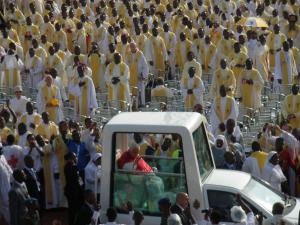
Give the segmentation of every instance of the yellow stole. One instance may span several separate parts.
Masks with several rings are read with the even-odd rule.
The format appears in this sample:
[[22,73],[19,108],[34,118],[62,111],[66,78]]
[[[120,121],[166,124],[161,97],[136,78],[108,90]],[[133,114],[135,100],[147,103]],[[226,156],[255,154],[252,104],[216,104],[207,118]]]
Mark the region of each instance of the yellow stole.
[[6,68],[6,64],[4,67],[5,80],[4,85],[7,87],[14,87],[20,85],[21,85],[21,83],[19,71],[17,68],[12,69],[13,71],[13,82],[11,86],[10,81],[10,70]]
[[64,156],[68,151],[68,147],[67,146],[64,142],[61,135],[59,135],[55,140],[55,153],[57,157],[59,169],[59,174],[60,174],[59,178],[61,183],[60,182],[62,189],[64,189],[65,185],[64,167],[65,163]]
[[[289,77],[288,73],[287,62],[285,56],[285,52],[283,51],[281,51],[280,54],[281,71],[282,75],[282,84],[289,84],[289,80],[288,77]],[[292,67],[291,68],[291,79],[293,83],[293,79],[294,71],[293,72],[294,67],[293,66],[294,60],[293,58],[289,59],[291,60]]]
[[191,42],[187,40],[185,42],[186,47],[185,45],[185,52],[183,53],[181,51],[181,45],[179,45],[183,42],[179,41],[176,44],[177,61],[177,65],[178,63],[179,68],[183,68],[183,67],[185,63],[185,61],[183,57],[181,56],[184,55],[185,59],[186,57],[187,52],[191,49]]
[[[76,96],[75,98],[75,102],[76,110],[77,114],[81,113],[81,115],[83,115],[87,116],[88,114],[88,104],[87,104],[89,96],[88,97],[89,83],[84,77],[85,84],[80,88],[82,88],[81,103],[80,100],[80,96]],[[74,85],[78,85],[79,81],[78,82],[78,78],[75,78],[74,81]],[[80,105],[81,107],[81,112],[80,109]]]
[[98,54],[93,53],[93,54],[90,55],[90,64],[92,72],[92,79],[94,83],[95,87],[95,88],[99,88],[100,86],[100,76],[99,78],[100,72],[100,58]]
[[[243,83],[242,86],[242,97],[243,105],[246,107],[253,107],[253,103],[254,104],[252,100],[251,95],[254,90],[253,89],[254,85],[250,85],[246,83]],[[251,73],[249,78],[247,79],[253,79],[251,80],[255,81],[257,71],[253,69],[252,69],[250,73]],[[249,70],[244,70],[244,75],[248,75],[247,74]],[[242,74],[243,78],[245,77]]]
[[8,127],[4,127],[3,129],[0,129],[0,136],[2,141],[6,142],[7,136],[13,133],[11,131]]
[[222,123],[227,119],[230,114],[232,109],[231,98],[232,97],[226,96],[226,101],[225,110],[224,114],[222,114],[221,107],[221,97],[219,96],[217,97],[216,98],[216,113],[219,119]]
[[165,66],[164,62],[163,53],[162,48],[163,50],[163,41],[160,36],[156,37],[158,38],[152,37],[152,43],[154,54],[154,64],[156,68],[156,69],[164,71],[165,70]]
[[[119,97],[118,95],[117,100],[121,100],[125,101],[125,87],[120,81],[119,83]],[[125,75],[126,64],[123,62],[122,62],[119,64],[120,68],[120,77]],[[111,62],[108,66],[109,73],[112,78],[114,67],[115,67],[115,63]],[[112,98],[113,93],[112,88],[110,85],[108,88],[109,89],[108,91],[109,101],[110,101],[114,100]]]
[[207,74],[208,70],[208,67],[211,60],[215,52],[216,48],[214,45],[210,45],[208,49],[207,53],[205,53],[205,48],[200,48],[200,52],[202,57],[203,62],[202,60],[204,66],[204,70]]
[[[138,70],[138,64],[141,57],[141,51],[137,50],[137,52],[136,53],[128,52],[128,56],[127,54],[128,59],[128,63],[130,71],[130,85],[134,87],[136,87],[138,83],[138,75],[139,77]],[[132,55],[135,54],[134,56]]]
[[[286,97],[287,105],[287,110],[288,114],[294,114],[300,112],[300,95],[293,95],[291,94]],[[297,128],[297,126],[299,122],[299,118],[295,118],[290,121],[289,122],[293,128]]]
[[[34,121],[33,121],[35,125],[36,125],[40,124],[41,120],[40,116],[39,115],[35,115],[34,117]],[[21,122],[25,124],[27,124],[27,115],[29,114],[26,114],[21,117]]]
[[[274,54],[273,55],[270,51],[269,59],[270,63],[270,67],[273,68],[275,65],[275,60],[276,50],[278,50],[273,48],[275,48],[274,43],[275,45],[275,35],[276,34],[272,33],[268,35],[270,35],[270,41],[269,45],[270,49],[274,50]],[[283,43],[285,38],[283,37],[285,36],[281,35],[280,36],[281,43]]]
[[267,155],[268,157],[267,153],[260,151],[255,151],[257,152],[253,152],[251,155],[251,157],[254,157],[257,161],[261,172],[263,170],[265,163],[267,159]]
[[[187,94],[186,98],[185,99],[185,107],[188,108],[193,108],[195,104],[196,99],[195,94]],[[200,79],[198,77],[194,77],[193,81],[193,85],[192,89],[198,88],[200,84]],[[184,79],[183,77],[183,84],[186,89],[190,88],[188,87],[188,83],[190,78],[189,77],[185,77]]]
[[51,159],[52,147],[49,143],[48,145],[44,146],[43,150],[44,154],[42,162],[43,166],[44,175],[45,181],[45,191],[47,198],[46,197],[48,205],[53,203],[53,198],[52,181],[53,177],[51,166]]
[[[41,90],[44,98],[44,102],[45,104],[49,103],[53,100],[56,99],[57,93],[57,87],[53,86],[50,87],[50,96],[48,89],[49,89],[47,85],[44,85]],[[57,107],[53,106],[50,107],[46,106],[45,109],[49,114],[49,119],[52,121],[56,121],[57,119]]]
[[[217,91],[218,91],[220,86],[223,85],[227,88],[231,86],[232,84],[232,79],[229,74],[231,73],[229,72],[233,72],[229,69],[224,69],[226,70],[220,69],[219,68],[216,72]],[[234,95],[233,94],[233,91],[227,94],[230,96]],[[221,75],[223,71],[225,73],[225,77]]]

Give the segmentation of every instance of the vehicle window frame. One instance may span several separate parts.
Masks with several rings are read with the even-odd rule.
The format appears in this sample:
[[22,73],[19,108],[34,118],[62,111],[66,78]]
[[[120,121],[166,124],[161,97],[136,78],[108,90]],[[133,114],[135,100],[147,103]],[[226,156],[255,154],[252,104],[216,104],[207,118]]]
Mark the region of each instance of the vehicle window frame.
[[[122,210],[118,207],[114,205],[114,201],[115,183],[115,174],[118,173],[116,162],[116,135],[119,134],[130,134],[135,133],[131,131],[129,132],[121,131],[123,132],[114,132],[112,135],[111,152],[112,164],[111,162],[110,182],[110,190],[109,197],[110,195],[109,203],[109,207],[113,207],[116,208],[117,212],[121,214],[127,214],[129,213],[124,210]],[[189,193],[188,186],[187,176],[186,171],[186,166],[185,162],[184,151],[183,153],[182,160],[184,163],[184,173],[185,180],[184,178],[185,183],[184,187],[187,194]],[[160,216],[162,215],[158,212],[150,213],[152,212],[142,210],[144,216]],[[179,134],[175,133],[157,133],[151,132],[151,134],[168,134],[166,135],[172,134],[176,134],[180,136],[181,138],[183,137]],[[152,172],[155,174],[160,174],[160,172]],[[130,173],[130,171],[127,172]],[[143,132],[146,133],[148,132]]]
[[[192,132],[193,142],[196,154],[198,166],[199,168],[199,172],[202,184],[204,182],[206,178],[210,175],[213,170],[214,169],[215,169],[214,161],[211,149],[210,148],[210,143],[209,145],[206,129],[204,123],[203,121],[198,128],[197,128]],[[194,137],[194,135],[200,128],[202,133],[202,134],[204,138],[205,144],[208,147],[209,151],[208,155],[211,163],[211,167],[210,168],[207,172],[206,174],[202,175],[200,169],[199,159],[198,152],[196,144]]]

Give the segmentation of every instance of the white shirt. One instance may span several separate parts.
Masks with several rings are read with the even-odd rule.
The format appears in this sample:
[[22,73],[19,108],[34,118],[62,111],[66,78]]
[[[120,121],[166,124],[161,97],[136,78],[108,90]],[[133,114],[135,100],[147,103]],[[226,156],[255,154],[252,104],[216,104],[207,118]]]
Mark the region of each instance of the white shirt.
[[30,148],[29,147],[25,147],[24,150],[24,156],[29,155],[33,158],[34,162],[34,168],[37,172],[38,171],[42,168],[41,156],[39,152],[36,148],[33,148],[30,152]]
[[25,96],[21,96],[20,99],[17,99],[15,96],[14,98],[10,100],[10,104],[13,111],[20,116],[26,112],[26,105],[29,100]]
[[8,145],[4,147],[3,148],[3,155],[10,166],[13,169],[19,168],[19,169],[23,167],[23,152],[21,147],[17,145]]

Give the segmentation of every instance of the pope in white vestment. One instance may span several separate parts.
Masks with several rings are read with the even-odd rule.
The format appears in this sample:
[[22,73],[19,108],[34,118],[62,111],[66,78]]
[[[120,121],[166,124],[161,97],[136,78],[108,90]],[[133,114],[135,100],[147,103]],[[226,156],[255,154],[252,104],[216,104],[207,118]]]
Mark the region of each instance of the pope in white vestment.
[[90,116],[98,106],[96,95],[95,87],[93,81],[89,76],[85,76],[84,66],[78,66],[77,68],[78,76],[71,81],[69,85],[69,93],[73,94],[75,97],[75,115],[77,116],[79,115]]

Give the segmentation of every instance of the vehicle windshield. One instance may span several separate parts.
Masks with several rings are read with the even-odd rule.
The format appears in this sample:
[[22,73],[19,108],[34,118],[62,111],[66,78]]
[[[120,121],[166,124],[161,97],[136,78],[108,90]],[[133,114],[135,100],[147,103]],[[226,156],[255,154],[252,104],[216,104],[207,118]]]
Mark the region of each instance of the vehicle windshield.
[[272,211],[273,204],[279,202],[285,205],[285,196],[282,194],[272,189],[262,182],[252,178],[246,186],[243,191],[248,198],[262,207],[266,210],[271,213]]

